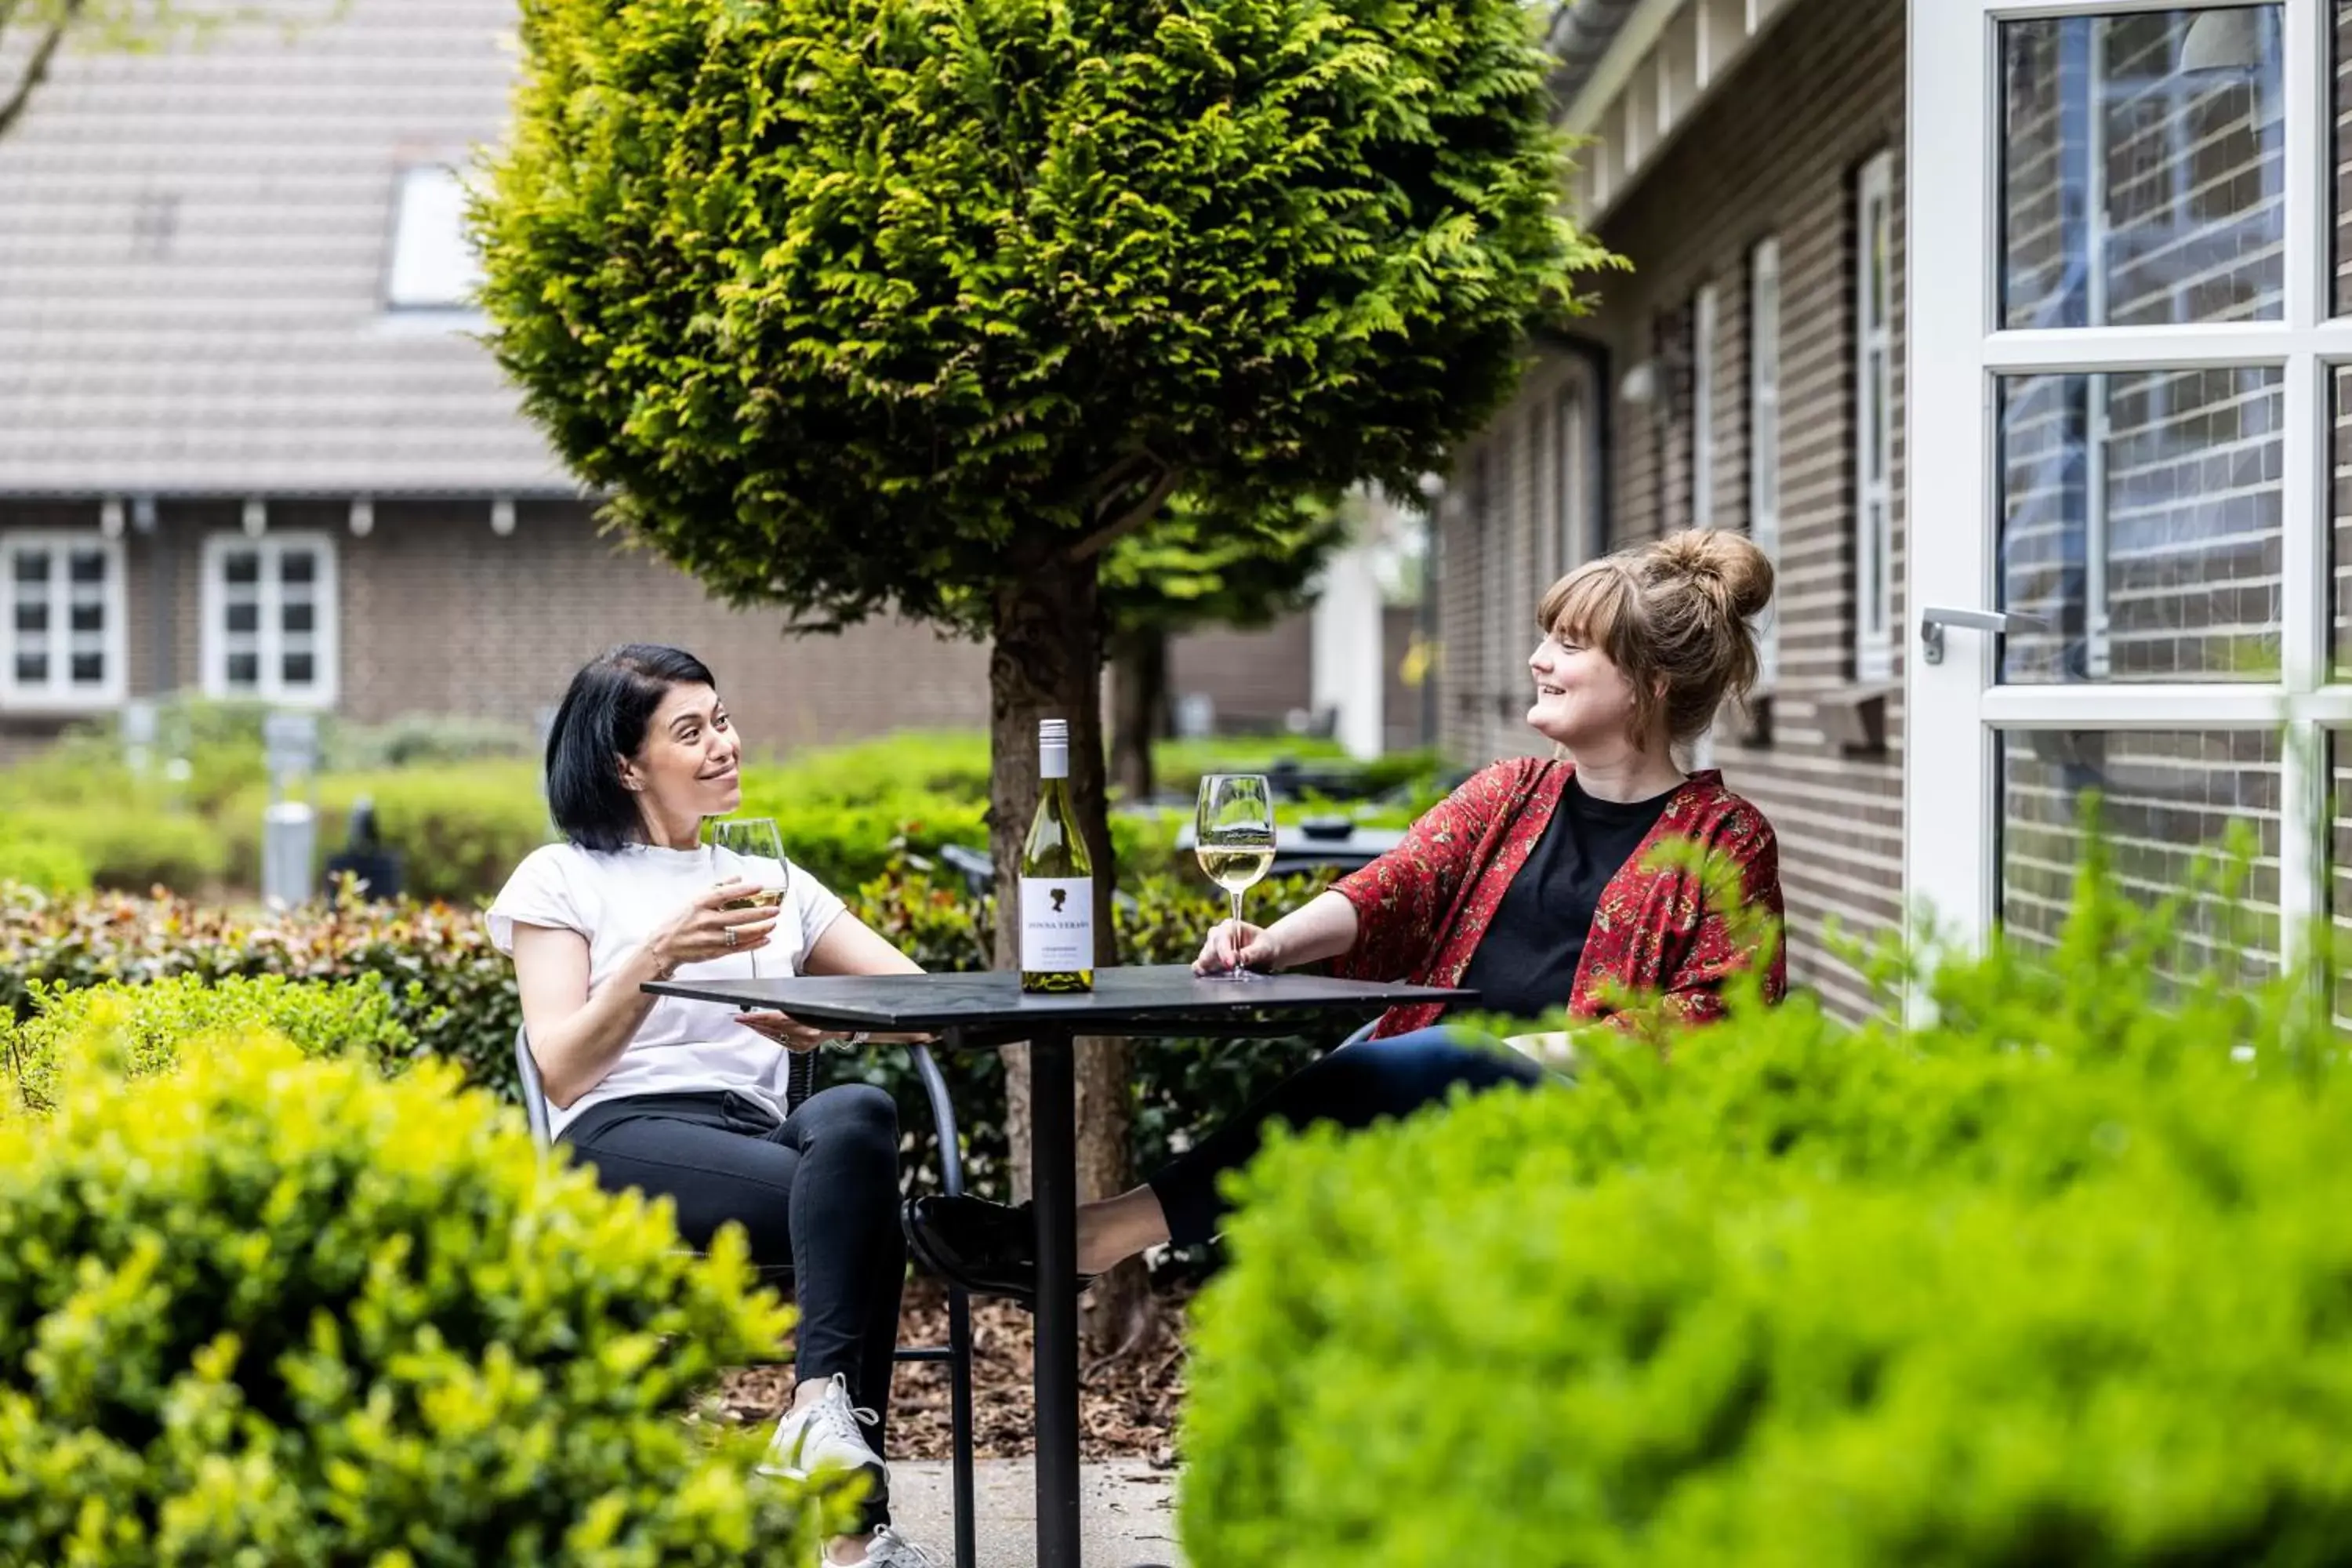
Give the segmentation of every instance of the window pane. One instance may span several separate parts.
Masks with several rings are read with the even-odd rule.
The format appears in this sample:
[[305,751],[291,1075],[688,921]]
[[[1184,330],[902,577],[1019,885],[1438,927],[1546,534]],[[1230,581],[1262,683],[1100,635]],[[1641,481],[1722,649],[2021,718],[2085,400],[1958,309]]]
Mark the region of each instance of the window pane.
[[2231,823],[2241,821],[2252,835],[2252,859],[2238,906],[2202,897],[2186,912],[2182,929],[2190,965],[2235,951],[2247,974],[2271,973],[2278,968],[2281,740],[2276,731],[2006,731],[2001,734],[2000,919],[2011,934],[2035,942],[2054,942],[2071,901],[2074,879],[2084,847],[2081,814],[2085,794],[2097,793],[2100,824],[2110,848],[2110,884],[2147,905],[2186,889],[2200,852],[2221,853]]
[[2039,622],[2002,638],[2002,679],[2017,683],[2276,679],[2280,668],[2283,373],[2273,368],[2008,377],[2000,383],[2000,605]]
[[1875,197],[1870,202],[1866,229],[1868,281],[1865,292],[1864,330],[1874,332],[1884,329],[1889,318],[1889,270],[1891,260],[1890,202],[1886,197]]
[[283,605],[281,612],[282,629],[289,634],[308,634],[315,628],[315,606],[309,603],[298,603]]
[[311,653],[287,653],[282,661],[282,680],[289,686],[308,686],[315,681],[315,661]]
[[48,661],[46,654],[19,652],[15,658],[16,681],[21,685],[45,685],[48,678]]
[[233,635],[250,635],[257,632],[259,625],[259,605],[252,602],[229,604],[226,609],[226,624],[227,631]]
[[69,560],[69,581],[75,584],[102,584],[106,578],[106,557],[103,552],[78,551],[71,553]]
[[2336,315],[2352,314],[2352,0],[2337,0],[2334,13],[2334,256],[2333,313]]
[[14,609],[14,626],[17,632],[26,634],[45,634],[48,627],[48,607],[46,601],[18,601]]
[[70,658],[71,681],[78,685],[101,684],[103,680],[103,655],[93,653],[76,653]]
[[2332,426],[2330,475],[2331,552],[2330,595],[2334,679],[2352,679],[2352,367],[2338,367],[2330,373]]
[[286,584],[309,584],[316,578],[316,557],[312,552],[288,552],[281,556],[279,565],[280,582]]
[[38,550],[20,550],[15,553],[13,567],[14,580],[20,584],[47,584],[50,572],[50,557],[48,552]]
[[223,557],[223,574],[226,582],[232,584],[255,584],[260,581],[260,560],[257,553],[251,552],[235,552]]
[[102,632],[104,626],[103,605],[76,604],[71,607],[70,629],[77,632]]
[[2352,1027],[2352,735],[2339,730],[2328,732],[2330,821],[2326,839],[2329,858],[2327,881],[2328,910],[2335,928],[2335,973],[2333,982],[2335,1009],[2339,1027]]
[[226,660],[226,679],[233,688],[252,688],[257,686],[259,661],[257,654],[248,651],[230,654]]
[[2275,319],[2283,314],[2284,173],[2282,6],[2028,20],[2002,26],[2002,324],[2016,329]]

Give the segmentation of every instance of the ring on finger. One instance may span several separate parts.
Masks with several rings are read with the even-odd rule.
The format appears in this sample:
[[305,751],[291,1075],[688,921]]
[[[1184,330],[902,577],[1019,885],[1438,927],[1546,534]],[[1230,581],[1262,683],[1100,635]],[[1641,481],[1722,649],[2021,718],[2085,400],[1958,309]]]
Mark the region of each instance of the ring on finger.
[[731,948],[738,945],[738,934],[736,929],[730,926],[725,929],[725,937],[727,945]]

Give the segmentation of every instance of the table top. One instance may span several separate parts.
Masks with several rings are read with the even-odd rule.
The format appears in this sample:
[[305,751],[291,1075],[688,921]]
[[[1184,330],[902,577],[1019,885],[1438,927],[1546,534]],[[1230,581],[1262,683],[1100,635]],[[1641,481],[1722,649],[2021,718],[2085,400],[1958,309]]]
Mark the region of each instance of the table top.
[[1026,995],[1013,972],[682,980],[647,984],[646,992],[756,1009],[776,1009],[805,1021],[887,1033],[963,1031],[967,1038],[1020,1039],[1041,1026],[1097,1034],[1183,1034],[1188,1024],[1227,1034],[1250,1024],[1319,1013],[1376,1014],[1396,1005],[1427,1002],[1475,1003],[1475,992],[1301,974],[1256,975],[1245,982],[1194,975],[1188,964],[1115,967],[1097,970],[1093,993]]

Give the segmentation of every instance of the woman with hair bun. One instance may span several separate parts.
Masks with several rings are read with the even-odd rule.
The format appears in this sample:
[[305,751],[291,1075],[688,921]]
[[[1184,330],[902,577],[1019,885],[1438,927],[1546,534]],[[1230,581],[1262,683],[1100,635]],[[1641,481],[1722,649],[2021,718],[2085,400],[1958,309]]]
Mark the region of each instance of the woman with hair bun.
[[[1732,973],[1760,967],[1764,995],[1777,1002],[1785,991],[1776,844],[1769,824],[1712,770],[1687,773],[1677,757],[1759,674],[1753,621],[1771,599],[1774,572],[1765,554],[1741,534],[1691,530],[1595,560],[1555,583],[1541,599],[1528,724],[1554,745],[1554,757],[1507,760],[1481,771],[1416,822],[1400,846],[1267,928],[1224,921],[1210,931],[1195,970],[1282,969],[1327,960],[1348,977],[1475,988],[1480,1010],[1529,1017],[1560,1007],[1584,1021],[1706,1023],[1722,1015],[1721,985]],[[1388,1013],[1367,1041],[1327,1054],[1131,1192],[1080,1209],[1078,1268],[1089,1276],[1149,1246],[1209,1240],[1225,1212],[1217,1177],[1253,1156],[1268,1121],[1361,1127],[1444,1100],[1456,1085],[1479,1089],[1541,1078],[1537,1062],[1463,1039],[1433,1005]],[[907,1206],[907,1230],[916,1254],[934,1269],[975,1291],[1029,1297],[1035,1288],[1031,1222],[1024,1212],[976,1199],[928,1196]],[[1736,872],[1738,891],[1703,875],[1691,856],[1653,853],[1667,844],[1696,845],[1708,863]]]

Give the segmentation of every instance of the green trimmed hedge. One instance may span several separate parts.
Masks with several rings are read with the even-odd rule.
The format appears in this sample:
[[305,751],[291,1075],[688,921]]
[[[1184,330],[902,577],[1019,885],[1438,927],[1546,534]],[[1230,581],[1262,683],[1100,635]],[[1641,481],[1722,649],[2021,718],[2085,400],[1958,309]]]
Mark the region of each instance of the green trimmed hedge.
[[161,885],[200,895],[220,885],[230,869],[229,849],[219,832],[203,817],[167,809],[142,796],[130,795],[108,804],[96,804],[72,809],[46,807],[7,809],[10,830],[27,839],[61,847],[86,868],[89,881],[101,888],[138,892]]
[[13,817],[0,838],[0,883],[18,883],[46,893],[74,893],[89,891],[92,885],[91,870],[83,858],[69,846],[44,838],[14,837],[20,830]]
[[457,1088],[454,1070],[436,1064],[389,1082],[359,1059],[319,1060],[264,1034],[183,1040],[184,1063],[166,1091],[131,1093],[96,1068],[70,1074],[53,1116],[0,1125],[0,1563],[110,1565],[338,1563],[469,1567],[481,1563],[805,1564],[845,1504],[755,1473],[759,1440],[679,1417],[724,1367],[776,1354],[792,1315],[755,1282],[740,1231],[725,1232],[706,1261],[682,1249],[667,1207],[599,1192],[586,1171],[540,1158],[512,1111]]
[[382,986],[293,982],[278,975],[208,979],[191,973],[164,979],[75,988],[37,985],[30,991],[32,1015],[21,1022],[0,1016],[0,1092],[33,1110],[52,1110],[61,1064],[70,1062],[73,1051],[96,1046],[125,1077],[139,1079],[166,1072],[176,1065],[180,1041],[205,1037],[267,1030],[284,1037],[309,1056],[358,1049],[387,1073],[402,1069],[417,1051],[415,1037],[401,1020],[393,996]]
[[2142,913],[2105,889],[2095,854],[2062,944],[1948,958],[1924,977],[1941,1010],[1932,1028],[1841,1025],[1801,998],[1773,1010],[1743,994],[1727,1022],[1672,1042],[1586,1037],[1579,1083],[1482,1096],[1362,1136],[1280,1138],[1238,1183],[1230,1271],[1200,1300],[1183,1434],[1182,1531],[1189,1557],[1225,1567],[1376,1562],[1402,1568],[1455,1561],[1466,1541],[1497,1562],[1766,1565],[2344,1563],[2352,1535],[2352,1070],[2315,988],[2300,977],[2251,985],[2235,965],[2199,972],[2176,904]]
[[341,903],[251,916],[166,895],[52,898],[23,887],[0,885],[0,1019],[30,1019],[44,991],[71,991],[117,982],[134,987],[186,975],[205,983],[237,977],[278,976],[289,981],[358,983],[383,996],[388,1022],[407,1032],[417,1052],[457,1064],[469,1081],[514,1096],[512,1039],[521,1017],[510,963],[491,946],[479,914],[441,905]]

